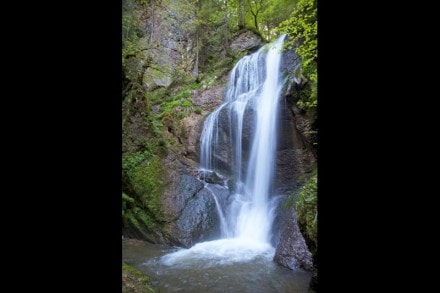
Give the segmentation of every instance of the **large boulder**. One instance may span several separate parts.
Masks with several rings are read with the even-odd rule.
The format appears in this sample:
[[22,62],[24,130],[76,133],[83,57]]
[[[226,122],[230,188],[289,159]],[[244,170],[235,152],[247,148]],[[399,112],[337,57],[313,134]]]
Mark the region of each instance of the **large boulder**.
[[203,189],[192,198],[185,207],[176,223],[176,231],[175,238],[177,238],[178,242],[182,244],[186,247],[190,247],[196,243],[201,241],[205,241],[213,238],[214,235],[218,236],[218,231],[219,223],[215,205],[216,204],[212,196],[208,190]]
[[165,222],[169,223],[177,220],[190,199],[196,195],[203,187],[202,183],[191,175],[185,166],[178,160],[177,156],[169,152],[167,156],[163,161],[164,171],[165,169],[164,187],[165,185],[162,198],[162,212]]
[[302,235],[298,226],[296,214],[293,205],[289,210],[289,211],[282,226],[279,240],[274,257],[274,261],[279,264],[293,270],[296,269],[303,269],[309,271],[311,271],[313,267],[312,256]]
[[206,88],[200,91],[196,91],[192,97],[192,101],[195,106],[199,106],[202,110],[207,112],[205,114],[212,112],[216,107],[223,103],[223,99],[225,87],[224,85],[214,85]]
[[174,155],[170,154],[164,159],[165,179],[165,186],[162,199],[162,212],[165,222],[162,230],[168,243],[172,243],[179,246],[190,247],[196,243],[210,238],[217,233],[218,225],[218,220],[216,211],[215,202],[210,194],[204,188],[203,183],[193,176],[185,165]]
[[231,51],[235,54],[248,50],[254,50],[259,48],[263,42],[262,38],[258,35],[254,33],[251,31],[244,31],[246,32],[240,34],[237,38],[234,39],[230,46]]

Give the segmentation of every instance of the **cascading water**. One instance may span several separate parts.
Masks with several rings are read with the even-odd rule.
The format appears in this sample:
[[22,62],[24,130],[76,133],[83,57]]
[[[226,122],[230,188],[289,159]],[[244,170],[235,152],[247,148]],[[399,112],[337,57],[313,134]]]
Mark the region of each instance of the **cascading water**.
[[[222,239],[200,243],[189,249],[183,249],[162,258],[164,264],[172,265],[204,258],[211,260],[211,264],[238,262],[247,261],[258,256],[272,258],[274,249],[270,242],[273,213],[275,206],[275,201],[270,192],[273,177],[277,137],[278,101],[284,81],[279,77],[282,44],[285,37],[283,34],[278,40],[250,55],[243,57],[232,70],[225,95],[224,103],[208,116],[205,121],[201,137],[201,169],[216,171],[218,162],[216,154],[225,142],[220,129],[220,113],[226,113],[229,132],[227,137],[231,161],[231,172],[235,179],[235,192],[229,199],[224,211],[219,206],[217,198],[213,195],[216,202],[221,224]],[[245,120],[251,127],[248,131],[248,143],[244,144],[244,128]],[[244,165],[244,156],[247,160]]]

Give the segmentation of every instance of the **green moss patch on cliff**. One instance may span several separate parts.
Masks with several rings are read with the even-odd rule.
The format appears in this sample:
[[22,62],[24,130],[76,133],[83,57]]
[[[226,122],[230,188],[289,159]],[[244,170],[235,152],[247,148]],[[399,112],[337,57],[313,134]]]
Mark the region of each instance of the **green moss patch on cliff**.
[[144,151],[124,154],[123,159],[123,170],[124,192],[122,195],[122,218],[124,231],[127,236],[143,239],[155,242],[152,236],[156,228],[160,226],[162,222],[161,197],[164,187],[163,178],[164,172],[161,159],[159,155],[163,152],[164,146],[160,140],[152,139],[149,143],[145,142]]
[[123,262],[122,269],[122,293],[130,293],[134,292],[141,293],[154,293],[155,291],[153,288],[149,277],[133,267]]
[[298,199],[296,203],[296,209],[298,218],[298,222],[299,226],[308,245],[310,250],[314,254],[316,253],[317,245],[317,217],[318,213],[317,208],[317,174],[315,173],[306,183],[302,188],[299,194]]

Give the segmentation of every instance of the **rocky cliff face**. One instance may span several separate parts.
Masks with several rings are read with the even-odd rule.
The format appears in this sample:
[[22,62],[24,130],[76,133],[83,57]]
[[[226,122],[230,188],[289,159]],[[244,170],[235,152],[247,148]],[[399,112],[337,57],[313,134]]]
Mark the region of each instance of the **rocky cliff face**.
[[219,85],[213,85],[193,92],[191,98],[193,104],[201,109],[201,115],[193,114],[182,119],[182,132],[181,138],[185,148],[185,156],[192,160],[199,162],[200,150],[200,144],[199,140],[203,127],[203,122],[207,115],[223,102],[224,86],[223,84]]
[[146,90],[153,90],[160,87],[168,87],[174,82],[178,81],[187,73],[191,73],[193,69],[196,55],[194,36],[196,31],[196,27],[194,17],[180,13],[178,3],[171,2],[166,6],[158,1],[149,1],[148,5],[141,5],[135,1],[132,1],[135,6],[133,14],[139,22],[140,39],[138,37],[133,45],[137,48],[127,59],[130,61],[131,71],[136,71],[139,75],[141,81]]

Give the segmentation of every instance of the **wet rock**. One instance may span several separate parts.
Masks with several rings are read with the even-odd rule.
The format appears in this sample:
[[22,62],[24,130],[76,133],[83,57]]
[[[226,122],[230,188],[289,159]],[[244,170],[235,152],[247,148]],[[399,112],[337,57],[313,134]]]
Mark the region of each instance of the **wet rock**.
[[211,194],[206,189],[202,189],[196,196],[192,198],[185,207],[176,223],[176,240],[186,247],[192,247],[195,243],[211,239],[215,236],[218,236],[218,217],[216,211],[215,202]]
[[229,190],[231,194],[236,192],[236,180],[234,179],[228,179],[227,181],[227,185]]
[[165,222],[172,222],[178,219],[183,210],[191,198],[195,196],[203,187],[202,183],[191,175],[185,166],[177,159],[175,155],[169,154],[164,161],[164,169],[166,170],[165,183],[165,188],[163,193],[162,206],[162,210]]
[[312,255],[307,246],[298,226],[295,210],[292,205],[289,211],[287,217],[284,222],[281,230],[280,239],[275,251],[274,260],[275,262],[290,269],[303,269],[311,272],[313,267]]
[[280,71],[283,75],[287,74],[291,80],[292,82],[296,77],[298,82],[299,81],[300,75],[300,64],[301,66],[300,60],[301,62],[300,56],[293,50],[295,49],[289,49],[291,50],[287,50],[283,51],[282,56],[282,61],[280,64]]
[[224,180],[220,177],[218,175],[216,172],[207,171],[203,171],[202,173],[201,171],[200,178],[203,180],[207,183],[223,185]]
[[189,167],[184,164],[174,155],[170,153],[164,160],[164,169],[166,170],[165,183],[165,188],[162,199],[162,211],[165,222],[161,230],[167,243],[171,243],[179,246],[190,247],[198,242],[212,239],[213,235],[218,235],[218,217],[216,211],[215,202],[211,194],[204,188],[202,183],[190,172]]

